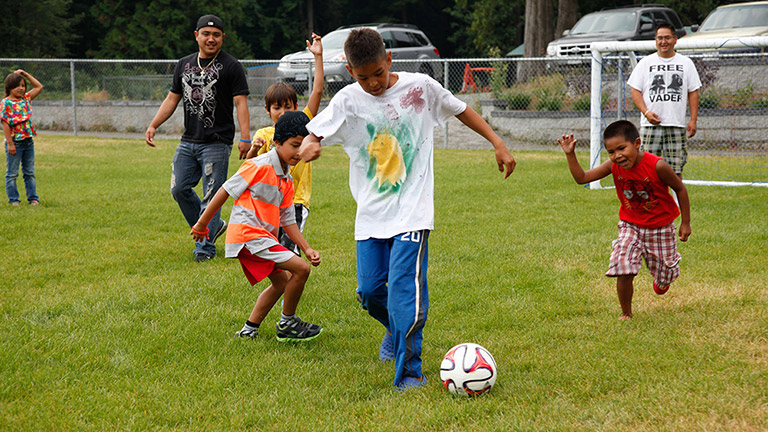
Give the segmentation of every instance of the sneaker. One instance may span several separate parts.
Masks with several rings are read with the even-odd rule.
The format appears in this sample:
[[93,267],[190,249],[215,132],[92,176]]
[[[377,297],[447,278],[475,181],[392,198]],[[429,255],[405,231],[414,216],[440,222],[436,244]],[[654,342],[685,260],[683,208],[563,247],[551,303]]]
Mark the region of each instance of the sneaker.
[[194,260],[197,262],[202,262],[210,260],[213,258],[212,256],[201,252],[199,252],[195,254]]
[[670,286],[670,285],[659,286],[654,280],[653,285],[653,289],[656,294],[661,295],[665,294],[668,290]]
[[16,207],[20,206],[20,202],[16,201],[9,204],[11,204],[11,205]]
[[317,337],[322,332],[322,327],[318,325],[304,322],[296,316],[292,320],[284,322],[279,322],[277,325],[276,337],[278,341],[283,342],[287,341],[294,342],[301,342],[311,340]]
[[379,356],[381,361],[385,362],[394,360],[395,356],[394,351],[394,343],[392,335],[388,330],[386,332],[380,346]]
[[249,330],[245,328],[243,328],[235,334],[235,337],[246,338],[251,338],[249,339],[257,338],[259,334],[258,328],[254,328],[253,330]]
[[397,386],[397,391],[405,391],[414,388],[425,386],[427,383],[427,378],[423,375],[419,378],[408,376],[403,378]]
[[35,200],[31,200],[33,201],[29,201],[29,205],[31,206],[35,206],[39,205],[39,201]]
[[218,238],[225,232],[227,228],[227,222],[222,220],[222,224],[218,231],[211,237],[210,238],[212,243],[215,243]]

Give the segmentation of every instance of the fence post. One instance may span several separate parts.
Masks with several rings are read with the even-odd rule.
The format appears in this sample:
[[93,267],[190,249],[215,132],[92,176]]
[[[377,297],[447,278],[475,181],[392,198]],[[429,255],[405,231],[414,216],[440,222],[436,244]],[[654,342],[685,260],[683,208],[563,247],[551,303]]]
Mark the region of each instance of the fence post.
[[[444,80],[444,87],[449,91],[449,70],[448,61],[446,60],[443,62],[444,66],[443,76]],[[449,127],[446,121],[444,131],[444,147],[448,149],[448,142],[449,136],[448,127]]]
[[77,104],[76,97],[75,76],[75,72],[74,61],[70,59],[70,68],[71,90],[72,105],[73,115],[73,133],[75,136],[78,134],[77,115],[76,102]]

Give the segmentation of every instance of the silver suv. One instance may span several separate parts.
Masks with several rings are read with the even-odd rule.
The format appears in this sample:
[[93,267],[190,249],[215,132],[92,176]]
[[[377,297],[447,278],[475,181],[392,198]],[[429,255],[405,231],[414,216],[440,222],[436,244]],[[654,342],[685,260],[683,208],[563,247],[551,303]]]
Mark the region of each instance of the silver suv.
[[[322,36],[324,79],[330,89],[337,90],[354,81],[345,67],[346,61],[343,49],[344,42],[352,29],[365,27],[374,29],[380,33],[384,41],[386,49],[392,53],[393,62],[392,71],[408,71],[425,73],[440,81],[442,77],[442,64],[435,62],[424,62],[423,60],[440,58],[438,49],[431,43],[425,34],[414,25],[404,24],[365,24],[341,27]],[[305,90],[314,71],[314,57],[307,49],[284,56],[277,67],[277,79],[290,83],[299,92]],[[417,60],[413,62],[401,62],[397,60]]]
[[642,5],[603,10],[585,15],[576,23],[572,29],[565,31],[563,37],[552,42],[547,46],[547,57],[569,58],[589,56],[591,43],[598,41],[616,41],[649,40],[654,39],[656,25],[661,22],[670,23],[675,29],[675,33],[679,38],[686,34],[680,19],[674,10],[662,5]]

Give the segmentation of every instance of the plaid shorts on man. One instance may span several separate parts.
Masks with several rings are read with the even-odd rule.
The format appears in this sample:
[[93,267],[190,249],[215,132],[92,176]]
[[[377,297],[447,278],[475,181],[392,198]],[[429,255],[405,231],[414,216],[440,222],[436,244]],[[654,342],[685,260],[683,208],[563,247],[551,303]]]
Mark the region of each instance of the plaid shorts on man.
[[667,126],[654,126],[652,127],[641,127],[641,134],[642,150],[647,151],[663,158],[672,168],[676,174],[681,174],[684,166],[687,162],[686,135],[686,128]]
[[618,221],[619,237],[613,241],[613,250],[610,257],[609,269],[605,276],[613,277],[625,275],[636,275],[640,269],[644,258],[649,271],[659,286],[669,285],[677,279],[680,273],[678,263],[681,257],[676,247],[677,243],[676,230],[674,223],[657,228],[643,228],[625,221]]

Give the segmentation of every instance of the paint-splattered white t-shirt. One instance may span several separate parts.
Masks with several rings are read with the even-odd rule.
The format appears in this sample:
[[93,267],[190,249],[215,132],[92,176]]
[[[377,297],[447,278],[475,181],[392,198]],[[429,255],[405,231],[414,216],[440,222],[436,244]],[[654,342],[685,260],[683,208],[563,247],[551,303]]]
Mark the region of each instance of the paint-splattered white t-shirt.
[[355,239],[388,238],[406,232],[434,228],[433,134],[435,126],[444,127],[446,119],[464,112],[466,105],[429,76],[422,74],[398,72],[398,81],[380,96],[373,96],[365,92],[358,83],[348,85],[333,97],[328,107],[317,115],[306,127],[309,131],[322,139],[322,145],[341,144],[350,159],[349,185],[357,205]]

